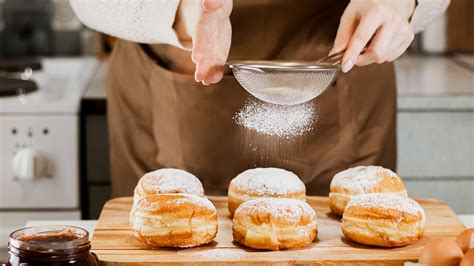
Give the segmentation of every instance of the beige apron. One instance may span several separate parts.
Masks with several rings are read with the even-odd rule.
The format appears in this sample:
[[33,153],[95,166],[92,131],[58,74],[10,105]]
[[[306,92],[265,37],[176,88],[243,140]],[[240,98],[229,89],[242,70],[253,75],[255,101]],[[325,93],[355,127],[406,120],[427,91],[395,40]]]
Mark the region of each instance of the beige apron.
[[[164,167],[174,167],[187,170],[201,179],[208,194],[226,194],[229,181],[243,170],[256,167],[280,167],[293,171],[301,177],[307,185],[308,194],[327,194],[330,181],[335,173],[352,166],[375,164],[395,169],[395,125],[396,103],[394,72],[392,64],[375,65],[355,69],[348,74],[339,74],[336,80],[327,91],[311,103],[316,106],[318,119],[312,131],[303,136],[289,139],[263,136],[236,124],[233,118],[250,96],[228,72],[220,83],[210,86],[203,86],[195,82],[192,74],[193,68],[188,52],[165,45],[142,45],[120,40],[114,49],[110,64],[108,100],[108,114],[113,196],[131,195],[138,180],[145,172]],[[240,1],[236,0],[231,18],[233,29],[232,46],[229,59],[299,59],[310,60],[326,54],[330,49],[335,36],[339,20],[348,1],[282,0]]]

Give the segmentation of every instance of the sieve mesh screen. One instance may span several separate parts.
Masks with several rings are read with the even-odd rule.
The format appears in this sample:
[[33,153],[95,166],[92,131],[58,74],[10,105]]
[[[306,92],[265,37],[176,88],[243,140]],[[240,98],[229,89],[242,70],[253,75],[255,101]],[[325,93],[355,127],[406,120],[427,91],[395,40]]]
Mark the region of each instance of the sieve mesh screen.
[[333,69],[324,71],[312,72],[286,72],[282,71],[268,72],[258,72],[234,67],[233,70],[234,75],[238,81],[250,94],[263,101],[270,103],[284,105],[294,105],[303,103],[311,100],[320,95],[330,84],[333,80],[337,70]]

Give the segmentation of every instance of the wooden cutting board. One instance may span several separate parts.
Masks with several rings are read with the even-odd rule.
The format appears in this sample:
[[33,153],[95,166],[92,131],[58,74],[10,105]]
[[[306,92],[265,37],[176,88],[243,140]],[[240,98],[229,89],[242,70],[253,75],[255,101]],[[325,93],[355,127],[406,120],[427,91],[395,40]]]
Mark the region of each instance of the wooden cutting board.
[[149,263],[188,265],[199,263],[209,265],[226,265],[230,263],[245,264],[277,264],[281,265],[294,264],[331,264],[335,265],[346,264],[383,264],[402,265],[404,261],[416,261],[422,248],[431,238],[440,237],[455,237],[465,228],[455,214],[445,203],[428,199],[418,199],[426,213],[427,221],[425,235],[420,241],[413,245],[399,248],[379,248],[369,247],[357,244],[344,237],[340,228],[341,224],[338,218],[333,216],[328,209],[328,197],[308,197],[308,201],[317,212],[319,226],[317,239],[312,245],[303,249],[280,251],[258,251],[247,248],[233,242],[231,230],[232,222],[227,209],[226,197],[208,197],[216,206],[218,212],[219,230],[214,242],[203,246],[185,249],[164,248],[156,249],[151,249],[134,238],[129,227],[129,214],[132,204],[132,197],[112,199],[105,204],[92,240],[92,248],[104,265],[139,265]]

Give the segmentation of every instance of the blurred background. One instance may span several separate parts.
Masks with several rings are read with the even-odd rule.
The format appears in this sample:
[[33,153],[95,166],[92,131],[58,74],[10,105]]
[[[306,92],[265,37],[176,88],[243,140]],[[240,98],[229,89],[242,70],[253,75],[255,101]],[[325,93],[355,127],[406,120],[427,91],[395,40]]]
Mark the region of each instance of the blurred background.
[[[110,180],[108,160],[106,75],[108,66],[107,56],[113,46],[114,39],[85,28],[75,16],[67,0],[0,0],[0,249],[5,248],[9,233],[16,228],[23,227],[28,221],[97,219],[104,202],[110,198]],[[396,62],[398,94],[398,172],[403,178],[412,196],[434,198],[447,202],[457,214],[474,214],[474,18],[474,2],[470,0],[452,0],[448,13],[416,38],[409,52]]]

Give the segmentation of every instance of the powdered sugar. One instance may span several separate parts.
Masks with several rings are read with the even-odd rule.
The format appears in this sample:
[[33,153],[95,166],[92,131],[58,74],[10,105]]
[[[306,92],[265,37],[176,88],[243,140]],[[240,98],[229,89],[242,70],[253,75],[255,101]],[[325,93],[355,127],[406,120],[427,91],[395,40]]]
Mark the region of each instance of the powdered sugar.
[[351,168],[338,173],[334,177],[331,183],[331,188],[338,187],[351,192],[358,194],[364,193],[371,190],[380,183],[384,176],[384,175],[397,176],[394,172],[388,169],[378,166],[356,166],[358,167]]
[[310,217],[315,218],[316,214],[310,205],[303,201],[295,199],[285,198],[259,198],[251,200],[245,202],[238,207],[235,213],[235,216],[242,215],[252,215],[257,213],[262,214],[268,213],[274,218],[282,218],[288,221],[292,222],[296,222],[300,221],[301,217],[305,215],[309,215]]
[[289,106],[285,105],[279,105],[262,102],[251,98],[246,104],[236,115],[234,119],[238,124],[244,127],[255,131],[260,134],[272,136],[286,137],[302,135],[312,130],[313,129],[313,125],[318,119],[316,114],[317,110],[314,103],[310,102],[302,104]]
[[206,208],[212,210],[216,210],[215,206],[212,204],[213,203],[206,198],[205,198],[190,194],[174,194],[178,196],[176,198],[169,201],[172,204],[180,205],[185,204],[191,204]]
[[[177,193],[175,194],[163,194],[152,196],[151,197],[161,197],[159,196],[167,197],[166,202],[167,205],[177,205],[190,204],[202,207],[211,210],[215,211],[216,209],[214,205],[206,198],[191,194],[183,194]],[[148,200],[150,197],[151,196],[140,199],[137,210],[144,211],[150,210],[159,209],[163,206],[163,202],[159,201],[152,201]]]
[[377,193],[373,193],[369,194],[363,194],[352,197],[346,206],[346,210],[351,207],[355,206],[366,207],[374,207],[388,209],[392,209],[416,215],[421,214],[424,220],[425,215],[424,211],[418,203],[412,199],[393,194]]
[[230,264],[229,261],[240,261],[244,258],[248,258],[252,256],[252,252],[249,252],[243,249],[239,249],[223,247],[221,248],[213,248],[209,249],[209,248],[200,249],[199,252],[195,252],[195,250],[182,250],[178,251],[178,254],[185,254],[194,258],[199,258],[199,260],[206,260],[210,262],[221,262],[221,264]]
[[230,183],[233,185],[261,196],[274,196],[305,191],[305,184],[300,180],[296,174],[286,170],[278,168],[256,168],[254,169],[250,169],[243,172],[234,178]]
[[204,191],[202,185],[198,178],[186,171],[178,169],[168,168],[164,168],[151,172],[147,173],[139,182],[138,186],[142,186],[144,190],[154,191],[155,194],[178,192],[204,196]]

